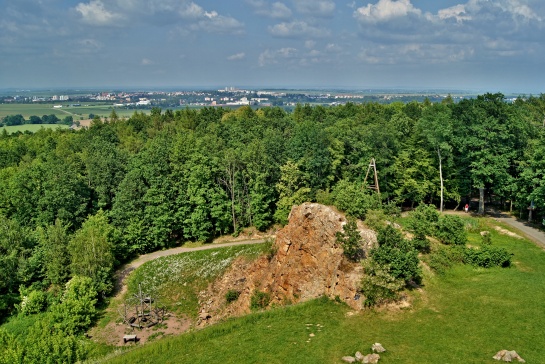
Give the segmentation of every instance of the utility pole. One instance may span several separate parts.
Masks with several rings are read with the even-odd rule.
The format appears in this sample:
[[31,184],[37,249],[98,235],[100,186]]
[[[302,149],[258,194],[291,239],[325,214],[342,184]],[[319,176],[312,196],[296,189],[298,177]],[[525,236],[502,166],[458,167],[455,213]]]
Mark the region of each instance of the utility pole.
[[[372,158],[368,167],[368,169],[363,183],[365,187],[375,190],[380,196],[380,192],[378,179],[378,175],[376,167],[376,163],[374,158]],[[372,185],[366,186],[366,182],[368,177],[371,170],[372,168],[374,179],[374,184]]]

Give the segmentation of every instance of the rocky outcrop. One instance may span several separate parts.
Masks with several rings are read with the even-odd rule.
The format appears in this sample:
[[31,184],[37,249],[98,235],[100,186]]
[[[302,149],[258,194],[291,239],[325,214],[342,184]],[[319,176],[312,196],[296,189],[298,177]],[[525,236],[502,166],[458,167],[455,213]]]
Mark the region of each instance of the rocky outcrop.
[[[359,298],[358,289],[362,276],[362,268],[360,264],[351,262],[344,256],[342,247],[336,243],[336,233],[343,230],[343,226],[346,222],[345,216],[331,207],[313,203],[305,203],[299,206],[294,206],[289,217],[289,223],[277,233],[273,252],[270,256],[261,258],[252,262],[247,262],[241,259],[237,260],[221,279],[212,284],[207,291],[200,293],[201,312],[207,312],[212,318],[206,322],[213,322],[222,317],[242,314],[250,311],[251,296],[256,292],[265,292],[270,299],[268,305],[300,302],[324,296],[334,299],[341,299],[354,309],[360,309],[363,298]],[[362,237],[362,248],[365,253],[376,244],[376,236],[374,232],[367,229],[359,221],[358,228]],[[240,292],[238,299],[228,305],[224,297],[230,289]]]

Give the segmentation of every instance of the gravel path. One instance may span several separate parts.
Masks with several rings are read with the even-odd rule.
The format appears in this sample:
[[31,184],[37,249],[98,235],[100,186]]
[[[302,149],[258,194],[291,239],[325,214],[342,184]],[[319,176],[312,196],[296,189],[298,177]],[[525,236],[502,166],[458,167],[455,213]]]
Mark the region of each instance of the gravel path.
[[158,251],[143,255],[119,268],[114,276],[115,280],[114,295],[115,298],[122,296],[126,291],[127,287],[125,283],[125,279],[132,271],[149,261],[162,257],[177,254],[203,250],[227,247],[231,246],[255,244],[263,243],[267,239],[254,239],[252,240],[246,240],[224,243],[209,244],[194,248],[178,247],[166,250]]
[[490,214],[499,221],[503,222],[515,228],[521,232],[524,236],[533,241],[538,245],[543,248],[545,248],[545,233],[541,230],[534,227],[526,221],[521,220],[514,217],[508,214],[500,212],[494,212]]

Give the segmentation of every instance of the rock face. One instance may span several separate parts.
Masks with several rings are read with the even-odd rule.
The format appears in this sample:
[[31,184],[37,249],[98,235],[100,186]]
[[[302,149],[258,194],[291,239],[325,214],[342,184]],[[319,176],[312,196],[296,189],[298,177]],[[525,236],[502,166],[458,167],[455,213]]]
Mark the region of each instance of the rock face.
[[[357,293],[362,276],[361,264],[349,262],[343,254],[343,248],[336,243],[336,233],[343,230],[343,226],[346,222],[345,216],[330,207],[314,203],[306,203],[293,207],[289,217],[289,223],[277,233],[275,244],[275,254],[250,263],[238,259],[224,276],[200,295],[201,311],[209,313],[212,319],[207,322],[213,322],[220,318],[249,312],[251,297],[256,291],[269,293],[270,304],[296,303],[324,296],[341,299],[354,309],[361,309],[362,301]],[[359,223],[358,228],[363,242],[362,249],[366,252],[376,244],[376,234]],[[224,298],[228,290],[237,290],[240,294],[238,300],[228,305]]]

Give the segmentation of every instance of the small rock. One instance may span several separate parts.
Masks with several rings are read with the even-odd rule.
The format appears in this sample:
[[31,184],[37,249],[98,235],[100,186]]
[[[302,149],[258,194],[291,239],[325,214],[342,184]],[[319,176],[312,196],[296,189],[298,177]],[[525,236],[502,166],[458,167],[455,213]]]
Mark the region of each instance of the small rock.
[[507,351],[508,350],[502,350],[500,351],[493,356],[493,359],[497,360],[501,360],[503,356],[504,356]]
[[356,359],[354,357],[350,356],[345,356],[343,358],[342,356],[342,360],[345,362],[350,363],[355,363]]
[[372,346],[372,351],[374,352],[381,353],[386,351],[384,347],[379,343],[374,343]]
[[363,363],[374,364],[378,363],[380,356],[379,354],[369,354],[363,357]]
[[499,360],[506,362],[512,362],[515,358],[518,362],[525,363],[525,360],[522,358],[520,356],[516,351],[501,350],[493,356],[493,359],[500,361]]
[[490,232],[488,231],[481,231],[480,234],[482,236],[490,235]]
[[315,334],[314,333],[310,333],[309,336],[310,337],[315,337]]
[[360,352],[359,351],[355,353],[355,357],[357,361],[363,361],[364,355]]

